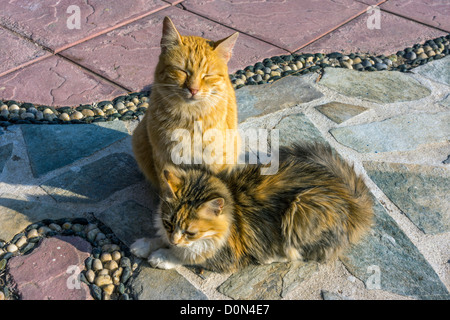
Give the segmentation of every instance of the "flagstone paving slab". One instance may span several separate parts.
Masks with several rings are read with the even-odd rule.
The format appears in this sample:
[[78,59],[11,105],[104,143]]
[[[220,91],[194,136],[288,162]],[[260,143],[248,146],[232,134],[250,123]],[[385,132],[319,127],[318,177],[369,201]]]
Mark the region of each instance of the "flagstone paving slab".
[[450,7],[447,1],[423,0],[397,0],[395,1],[388,1],[380,6],[383,10],[387,10],[402,16],[407,17],[431,26],[437,27],[450,33],[450,22],[448,18],[450,15]]
[[408,216],[419,229],[428,234],[436,234],[450,231],[450,197],[448,191],[450,188],[450,172],[446,168],[418,165],[377,162],[363,162],[364,167],[368,175],[391,201],[401,209],[404,214]]
[[[81,40],[95,35],[117,25],[169,6],[166,2],[159,0],[127,0],[126,10],[123,9],[123,2],[116,0],[105,2],[101,1],[89,2],[81,0],[60,0],[44,1],[36,0],[26,1],[14,0],[3,4],[0,16],[0,22],[14,31],[33,40],[41,45],[56,51]],[[78,10],[80,16],[79,27],[76,27]],[[74,10],[72,6],[79,8]]]
[[143,177],[139,170],[137,169],[137,165],[133,157],[125,153],[114,153],[75,170],[71,170],[44,182],[41,186],[44,190],[58,202],[89,203],[97,202],[105,199],[115,192],[123,189],[131,185],[142,181]]
[[[411,72],[417,73],[437,82],[448,85],[450,86],[450,57],[448,56],[439,60],[433,61],[422,66],[416,68]],[[450,88],[448,90],[450,93]]]
[[20,195],[2,194],[0,198],[0,240],[9,241],[18,233],[23,231],[28,225],[47,219],[75,218],[81,214],[79,213],[75,213],[36,201],[29,201],[19,197]]
[[39,47],[35,45],[31,42],[21,38],[5,29],[0,27],[0,39],[2,40],[2,44],[0,47],[0,76],[6,73],[11,70],[15,69],[30,62],[36,59],[51,55],[50,53]]
[[[132,90],[139,91],[148,88],[154,78],[154,72],[160,53],[160,41],[162,33],[162,23],[165,16],[169,16],[175,25],[180,34],[199,36],[216,41],[224,38],[236,32],[229,28],[175,7],[170,7],[138,21],[117,29],[61,52],[62,55]],[[289,52],[250,37],[241,33],[233,50],[233,55],[229,63],[229,72],[234,72],[239,68],[259,61],[268,56],[285,54]]]
[[246,86],[236,91],[236,96],[238,108],[238,121],[241,122],[250,117],[255,117],[264,115],[303,103],[309,102],[323,97],[322,93],[316,89],[309,83],[300,77],[293,76],[289,76],[280,79],[270,84],[254,86]]
[[[389,55],[418,43],[422,43],[428,40],[447,35],[447,33],[398,16],[384,11],[380,11],[379,20],[373,20],[377,12],[365,13],[307,46],[299,50],[299,52],[312,53],[328,53],[335,52],[338,48],[340,52],[348,53],[353,52],[366,52],[378,55]],[[376,26],[369,28],[373,23],[379,23],[379,28]],[[388,32],[387,36],[386,30],[395,30],[395,32]]]
[[413,78],[403,73],[395,71],[361,72],[353,70],[337,68],[326,68],[325,73],[319,84],[334,90],[346,96],[358,98],[380,103],[392,103],[396,102],[417,100],[429,96],[431,93],[430,89],[426,88]]
[[328,144],[322,135],[314,125],[307,117],[304,113],[299,113],[284,117],[273,129],[279,129],[279,142],[280,146],[285,145],[291,145],[298,142],[309,142],[313,143],[316,142],[321,143]]
[[[274,1],[239,1],[217,0],[208,1],[196,0],[183,2],[184,7],[188,10],[248,34],[276,45],[292,52],[311,41],[321,36],[335,27],[344,23],[366,10],[367,5],[351,0],[331,1],[327,0],[315,1],[298,0]],[[282,21],[282,23],[272,23],[268,21]]]
[[155,212],[152,210],[143,206],[132,200],[130,200],[110,208],[100,213],[96,213],[95,216],[112,230],[117,237],[125,244],[129,246],[138,239],[144,237],[154,237],[156,234],[156,230],[153,223]]
[[382,206],[375,200],[374,212],[375,216],[375,224],[370,234],[365,237],[361,242],[353,246],[341,260],[352,274],[364,282],[369,290],[379,289],[418,299],[450,299],[450,294],[433,269],[424,257],[388,214]]
[[13,144],[11,143],[8,144],[0,147],[0,175],[3,171],[3,169],[6,163],[10,158],[12,153],[13,148]]
[[306,279],[318,270],[317,263],[308,263],[296,261],[288,263],[273,263],[268,265],[254,266],[248,267],[241,271],[235,273],[222,284],[218,287],[218,291],[231,298],[242,300],[278,300],[284,297],[290,292],[300,285]]
[[41,176],[49,172],[70,164],[78,160],[91,155],[97,151],[106,147],[117,141],[129,136],[127,129],[123,121],[115,121],[104,123],[90,124],[68,125],[64,124],[58,125],[24,125],[21,127],[24,139],[27,146],[28,153],[32,170],[35,177]]
[[77,66],[57,56],[52,56],[43,60],[6,75],[0,78],[1,87],[0,94],[0,99],[30,102],[37,104],[56,106],[68,106],[82,104],[111,99],[127,92],[127,91],[109,83],[98,77],[81,69]]
[[201,291],[196,288],[175,270],[163,270],[151,268],[147,266],[141,266],[137,276],[130,280],[130,287],[137,300],[207,300],[207,298]]
[[334,101],[315,107],[318,111],[325,115],[329,119],[338,124],[340,124],[353,117],[367,110],[367,108],[360,106],[342,103]]
[[359,152],[366,153],[371,153],[416,150],[420,145],[438,142],[444,142],[449,139],[450,131],[450,112],[444,112],[432,114],[424,113],[403,115],[390,118],[382,121],[352,126],[335,128],[329,131],[337,141]]
[[79,237],[56,236],[51,238],[45,238],[31,254],[11,258],[8,264],[9,272],[22,299],[25,300],[92,300],[88,287],[85,283],[78,281],[76,273],[84,269],[84,260],[89,257],[92,249],[90,244],[85,240]]

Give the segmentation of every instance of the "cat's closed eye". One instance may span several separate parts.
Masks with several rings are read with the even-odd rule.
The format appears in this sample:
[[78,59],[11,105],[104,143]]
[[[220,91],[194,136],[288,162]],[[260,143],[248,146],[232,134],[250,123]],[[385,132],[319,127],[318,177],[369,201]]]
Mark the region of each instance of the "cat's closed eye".
[[166,229],[168,232],[172,232],[173,230],[173,226],[171,222],[167,220],[163,219],[162,221],[163,225]]

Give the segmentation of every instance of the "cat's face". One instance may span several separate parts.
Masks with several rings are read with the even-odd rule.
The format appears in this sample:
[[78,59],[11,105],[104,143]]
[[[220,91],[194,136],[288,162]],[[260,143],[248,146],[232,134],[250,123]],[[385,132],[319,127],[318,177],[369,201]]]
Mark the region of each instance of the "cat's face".
[[[161,228],[169,243],[174,246],[194,248],[201,243],[218,243],[224,240],[228,232],[230,221],[230,217],[227,213],[225,200],[221,193],[222,186],[215,181],[210,177],[200,176],[195,172],[190,172],[188,177],[185,172],[176,171],[176,176],[172,170],[171,172],[165,170],[164,175],[165,175],[166,183],[161,199],[160,210]],[[224,197],[229,197],[225,191]]]
[[162,51],[155,74],[155,82],[154,87],[158,90],[162,91],[167,98],[173,97],[180,98],[185,102],[189,103],[204,102],[215,104],[224,99],[223,95],[226,90],[226,86],[229,81],[227,63],[231,56],[231,52],[237,37],[237,33],[231,36],[218,42],[214,42],[200,37],[192,36],[181,36],[175,28],[170,19],[166,17],[164,21],[163,34],[161,45]]

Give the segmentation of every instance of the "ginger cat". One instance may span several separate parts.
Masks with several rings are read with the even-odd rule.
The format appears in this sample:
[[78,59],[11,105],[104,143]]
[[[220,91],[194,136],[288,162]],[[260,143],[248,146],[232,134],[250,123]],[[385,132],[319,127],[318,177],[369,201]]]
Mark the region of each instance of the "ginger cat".
[[[134,131],[132,139],[133,151],[139,167],[146,177],[153,185],[159,189],[162,178],[162,169],[168,164],[173,164],[172,153],[179,141],[172,141],[173,131],[177,129],[187,129],[193,138],[194,128],[201,120],[202,132],[212,128],[220,131],[225,135],[226,129],[237,129],[237,110],[235,94],[229,78],[227,65],[237,38],[237,32],[226,38],[215,42],[196,36],[181,36],[170,19],[165,17],[163,23],[163,29],[161,43],[161,52],[155,72],[155,77],[150,96],[150,105],[142,120]],[[226,164],[212,163],[209,170],[218,171],[224,168]]]

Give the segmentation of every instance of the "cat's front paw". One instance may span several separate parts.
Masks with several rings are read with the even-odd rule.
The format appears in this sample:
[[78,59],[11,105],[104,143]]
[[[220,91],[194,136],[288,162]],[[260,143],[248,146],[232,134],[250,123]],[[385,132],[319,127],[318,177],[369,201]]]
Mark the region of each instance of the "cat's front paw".
[[132,254],[138,257],[143,258],[148,258],[151,252],[151,247],[150,242],[151,244],[151,239],[147,238],[142,238],[137,240],[130,246],[130,250]]
[[171,269],[175,267],[179,264],[176,258],[171,254],[169,249],[158,249],[149,256],[148,261],[151,266],[155,268],[164,269]]
[[142,238],[137,240],[131,245],[130,249],[131,253],[138,257],[143,258],[148,258],[151,252],[152,252],[164,246],[165,245],[164,241],[160,238]]

